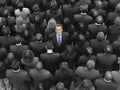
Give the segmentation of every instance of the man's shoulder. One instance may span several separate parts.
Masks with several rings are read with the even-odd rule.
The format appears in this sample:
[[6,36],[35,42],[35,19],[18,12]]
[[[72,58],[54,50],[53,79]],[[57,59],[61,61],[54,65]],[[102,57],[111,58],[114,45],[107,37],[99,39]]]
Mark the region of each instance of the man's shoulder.
[[52,37],[56,35],[55,33],[52,33],[48,35],[50,36],[48,37]]
[[67,32],[63,32],[64,35],[69,35],[69,33]]

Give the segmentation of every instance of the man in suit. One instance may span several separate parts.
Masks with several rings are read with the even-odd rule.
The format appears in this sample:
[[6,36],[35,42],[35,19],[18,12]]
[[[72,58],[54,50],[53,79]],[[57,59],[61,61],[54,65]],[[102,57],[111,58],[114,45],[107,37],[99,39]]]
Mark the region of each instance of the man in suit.
[[15,43],[15,38],[12,36],[10,36],[10,28],[6,26],[4,28],[3,26],[2,32],[3,30],[3,35],[5,36],[0,36],[0,42],[8,51],[10,49],[10,45],[14,45]]
[[107,37],[110,42],[111,43],[112,43],[116,40],[117,40],[120,35],[120,16],[118,17],[116,17],[114,23],[114,25],[110,25],[108,28],[108,37]]
[[96,38],[97,33],[100,32],[104,32],[105,35],[107,32],[107,27],[104,23],[103,21],[103,17],[100,15],[99,14],[96,18],[96,22],[93,24],[89,24],[88,27],[88,31],[90,34],[90,38]]
[[117,85],[117,90],[120,90],[120,57],[118,57],[118,62],[119,68],[118,72],[117,70],[111,71],[112,76],[113,78],[113,82],[114,80]]
[[112,76],[111,72],[107,71],[105,74],[104,78],[97,78],[95,81],[95,86],[96,90],[117,90],[117,85],[115,83],[114,81],[113,83]]
[[96,37],[96,39],[91,39],[90,41],[90,45],[93,49],[93,54],[96,55],[98,53],[103,53],[104,52],[104,48],[108,43],[109,45],[109,41],[104,39],[106,38],[105,37],[103,32],[99,32]]
[[112,50],[112,45],[106,45],[104,49],[105,50],[104,53],[98,53],[96,57],[97,59],[96,58],[97,63],[96,67],[102,74],[106,72],[107,71],[111,71],[115,69],[115,65],[117,61],[117,59],[116,55],[112,54],[113,48]]
[[57,24],[55,28],[55,33],[50,34],[48,37],[48,38],[54,45],[54,50],[55,52],[59,52],[59,53],[63,52],[67,44],[70,44],[69,35],[68,33],[64,32],[63,31],[62,25],[61,24]]
[[35,38],[36,40],[32,42],[29,43],[30,48],[34,53],[37,58],[38,56],[39,58],[40,54],[45,53],[46,49],[45,48],[45,42],[41,41],[43,40],[42,34],[38,33],[37,33]]
[[42,62],[39,61],[35,67],[34,69],[30,69],[29,73],[31,82],[31,90],[38,90],[39,84],[42,83],[44,88],[44,90],[49,90],[50,87],[52,83],[51,84],[52,79],[52,75],[48,70],[44,69],[43,68]]
[[112,43],[114,54],[117,55],[119,58],[120,56],[120,35],[119,38],[113,42],[113,45]]
[[11,64],[12,69],[7,69],[6,72],[6,76],[9,80],[10,79],[11,84],[13,88],[13,90],[30,90],[29,87],[29,82],[28,73],[25,71],[21,69],[20,68],[20,62],[18,61],[13,61],[12,66]]
[[47,53],[44,53],[40,55],[40,59],[43,63],[45,69],[49,70],[53,75],[55,72],[59,67],[59,65],[61,62],[60,54],[58,53],[54,53],[53,50],[54,47],[52,43],[50,42],[46,42],[46,45]]
[[74,14],[74,18],[73,19],[76,25],[78,25],[82,28],[85,28],[86,31],[88,24],[90,24],[92,22],[93,18],[89,15],[87,13],[88,9],[88,5],[86,4],[80,5],[80,8],[79,8],[81,12],[80,14]]
[[99,71],[95,69],[95,61],[91,60],[89,60],[86,65],[87,66],[78,66],[75,71],[76,75],[82,80],[87,79],[94,80],[99,77],[100,77],[100,75]]
[[65,88],[69,89],[71,82],[74,78],[74,74],[72,69],[69,69],[68,63],[66,62],[62,62],[59,69],[57,71],[56,69],[55,77],[56,83],[61,82],[63,82],[65,86]]
[[108,21],[108,25],[113,25],[115,20],[115,18],[120,16],[120,3],[118,3],[115,8],[115,11],[113,12],[108,13],[108,19],[107,17]]
[[16,35],[15,40],[16,38],[16,45],[11,45],[10,47],[10,51],[14,54],[16,58],[20,61],[23,51],[28,50],[29,49],[28,45],[22,45],[21,41],[22,43],[22,39],[20,35]]

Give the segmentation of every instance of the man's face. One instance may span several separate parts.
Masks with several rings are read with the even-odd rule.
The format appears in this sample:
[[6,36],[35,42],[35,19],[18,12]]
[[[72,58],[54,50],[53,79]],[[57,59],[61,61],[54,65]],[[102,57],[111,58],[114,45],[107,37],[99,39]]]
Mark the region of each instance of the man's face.
[[57,26],[55,29],[56,34],[58,35],[62,35],[63,30],[61,26]]

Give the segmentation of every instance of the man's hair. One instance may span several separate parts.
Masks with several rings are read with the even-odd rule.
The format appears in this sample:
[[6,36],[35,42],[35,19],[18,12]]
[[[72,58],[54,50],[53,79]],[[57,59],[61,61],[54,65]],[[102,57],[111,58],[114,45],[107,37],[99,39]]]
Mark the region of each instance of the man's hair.
[[46,49],[54,49],[54,46],[52,42],[48,41],[47,43],[46,41]]
[[63,27],[62,24],[56,24],[55,28],[58,27]]
[[93,60],[89,60],[86,65],[89,70],[96,68],[95,67],[95,61]]

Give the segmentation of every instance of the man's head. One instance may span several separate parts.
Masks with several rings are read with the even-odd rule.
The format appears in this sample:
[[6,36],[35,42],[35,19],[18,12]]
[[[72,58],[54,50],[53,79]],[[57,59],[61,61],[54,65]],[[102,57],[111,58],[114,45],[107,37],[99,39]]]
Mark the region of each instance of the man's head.
[[5,37],[6,36],[10,35],[10,28],[6,26],[6,28],[5,26],[2,30]]
[[84,5],[80,5],[80,10],[82,13],[86,13],[88,10],[88,5],[86,4],[82,4]]
[[89,60],[86,65],[89,71],[90,70],[91,70],[95,68],[95,61],[91,60]]
[[70,0],[70,4],[73,5],[75,4],[76,0]]
[[15,40],[16,40],[16,44],[17,44],[21,43],[22,39],[20,35],[16,35]]
[[102,32],[98,32],[97,36],[96,37],[97,40],[100,41],[104,40],[104,33]]
[[7,18],[10,14],[10,12],[6,9],[3,14],[3,16]]
[[62,82],[58,82],[56,86],[56,90],[64,90],[65,86],[64,85]]
[[119,26],[120,24],[120,17],[116,17],[114,21],[114,24]]
[[32,10],[33,12],[37,12],[40,11],[39,5],[38,4],[34,4],[36,5],[33,5]]
[[52,0],[51,3],[51,8],[52,10],[56,10],[58,6],[57,3],[57,1],[56,0]]
[[19,10],[22,11],[24,6],[23,2],[19,2],[17,6],[18,6]]
[[120,3],[118,3],[115,8],[115,11],[119,13],[120,13]]
[[46,44],[45,48],[48,50],[54,49],[54,46],[52,42],[46,42]]
[[43,39],[42,34],[41,33],[37,33],[35,39],[36,37],[36,41],[42,41]]
[[112,75],[110,71],[107,71],[105,74],[104,79],[107,81],[111,81],[112,77]]
[[66,62],[62,62],[60,66],[60,69],[64,71],[67,71],[68,69],[68,63]]
[[20,62],[16,60],[13,61],[11,66],[13,70],[18,70],[20,67]]
[[61,24],[57,24],[55,28],[56,35],[62,35],[63,29]]
[[22,55],[22,58],[28,63],[32,61],[34,57],[34,53],[30,50],[25,50]]
[[37,70],[41,70],[43,67],[42,63],[43,62],[39,61],[36,66],[35,66]]
[[103,24],[103,17],[100,15],[96,17],[96,22],[99,24]]
[[92,51],[93,53],[92,47],[88,46],[86,49],[88,54],[92,54]]
[[105,53],[110,54],[114,51],[113,50],[112,45],[108,44],[110,45],[106,45],[104,49]]

